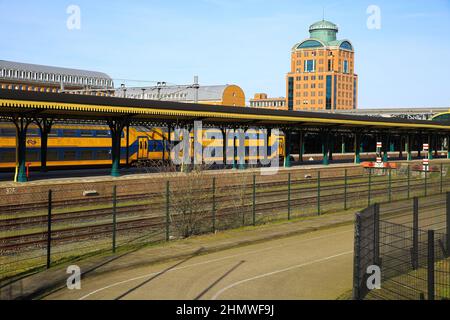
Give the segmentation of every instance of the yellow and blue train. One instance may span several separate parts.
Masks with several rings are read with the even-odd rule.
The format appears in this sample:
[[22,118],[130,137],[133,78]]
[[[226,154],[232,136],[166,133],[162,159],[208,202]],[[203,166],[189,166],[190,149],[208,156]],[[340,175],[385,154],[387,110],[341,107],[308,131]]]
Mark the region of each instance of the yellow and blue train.
[[[111,166],[111,135],[108,127],[99,125],[61,125],[53,126],[48,138],[47,167],[78,167]],[[128,138],[126,128],[122,134],[121,147],[121,165],[131,164],[149,160],[169,160],[170,154],[170,146],[167,142],[168,134],[166,129],[141,127],[129,127]],[[16,130],[13,124],[6,123],[0,123],[0,169],[14,169],[16,165]],[[30,126],[27,132],[26,147],[27,145],[26,164],[30,167],[40,167],[40,149],[41,145],[40,132],[37,127]],[[257,135],[247,134],[245,139],[246,149],[246,160],[249,160],[249,146],[265,145],[266,135],[261,132]],[[211,130],[207,131],[203,140],[204,150],[213,147],[222,147],[222,140],[212,140]],[[284,137],[280,135],[278,143],[278,156],[284,156]],[[275,141],[269,140],[269,145],[273,145]],[[269,146],[268,150],[269,156],[272,152]],[[232,145],[233,141],[230,139],[228,143]],[[193,153],[193,146],[191,146],[191,156]],[[216,161],[223,160],[217,157]]]

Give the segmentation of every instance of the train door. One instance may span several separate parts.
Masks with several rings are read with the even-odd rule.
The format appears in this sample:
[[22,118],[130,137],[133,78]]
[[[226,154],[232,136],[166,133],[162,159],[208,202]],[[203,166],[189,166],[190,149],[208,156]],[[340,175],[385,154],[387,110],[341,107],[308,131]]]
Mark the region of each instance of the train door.
[[148,141],[149,143],[148,137],[139,137],[138,140],[139,147],[138,154],[138,159],[148,159],[149,152],[148,147]]
[[285,150],[284,138],[283,137],[279,137],[278,140],[278,149],[279,147],[278,152],[279,156],[284,156]]

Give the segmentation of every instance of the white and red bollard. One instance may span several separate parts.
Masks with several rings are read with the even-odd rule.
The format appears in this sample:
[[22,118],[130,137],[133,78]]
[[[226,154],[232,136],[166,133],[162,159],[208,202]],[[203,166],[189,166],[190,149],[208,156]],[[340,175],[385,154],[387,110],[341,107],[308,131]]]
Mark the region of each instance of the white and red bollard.
[[425,144],[423,144],[423,150],[425,153],[425,158],[423,160],[423,170],[425,171],[429,171],[429,144],[427,143]]
[[382,168],[383,166],[382,158],[381,156],[382,142],[377,142],[376,153],[377,156],[376,159],[375,167]]

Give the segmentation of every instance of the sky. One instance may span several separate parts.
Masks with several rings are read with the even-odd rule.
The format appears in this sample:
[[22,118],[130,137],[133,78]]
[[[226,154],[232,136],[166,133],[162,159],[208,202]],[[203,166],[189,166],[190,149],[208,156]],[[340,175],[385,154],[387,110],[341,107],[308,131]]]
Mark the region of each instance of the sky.
[[[125,82],[129,86],[152,85],[161,80],[171,84],[191,84],[194,76],[198,74],[201,85],[236,84],[243,88],[248,99],[258,92],[265,92],[272,96],[286,96],[286,73],[290,71],[290,51],[295,44],[309,37],[308,29],[311,24],[324,18],[339,25],[338,39],[350,39],[355,49],[355,70],[359,78],[359,108],[416,107],[450,107],[450,0],[318,0],[314,1],[290,0],[132,0],[125,1],[107,0],[36,1],[28,0],[14,1],[0,0],[2,40],[0,44],[0,59],[22,62],[84,69],[105,72],[115,80],[116,87]],[[380,28],[368,28],[367,21],[372,19],[372,12],[366,12],[371,4],[380,9]],[[73,11],[67,12],[73,4],[80,9],[79,28],[73,28]]]

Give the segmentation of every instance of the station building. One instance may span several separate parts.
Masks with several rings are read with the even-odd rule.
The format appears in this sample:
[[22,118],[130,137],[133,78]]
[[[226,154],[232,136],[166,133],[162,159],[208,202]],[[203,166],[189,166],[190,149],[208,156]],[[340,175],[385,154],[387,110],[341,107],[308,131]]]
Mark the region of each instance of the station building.
[[126,98],[153,100],[168,101],[188,103],[193,103],[197,102],[200,104],[219,105],[230,106],[245,107],[246,103],[244,91],[237,85],[214,85],[210,86],[190,85],[176,85],[172,86],[168,85],[157,85],[159,86],[145,87],[135,87],[129,88],[121,87],[116,90],[116,96]]
[[286,98],[282,97],[275,98],[267,97],[269,96],[265,93],[258,93],[256,94],[255,94],[253,99],[250,99],[250,107],[259,108],[264,108],[280,110],[287,110],[287,107]]
[[331,22],[323,20],[311,25],[309,29],[310,37],[298,43],[292,48],[291,57],[291,69],[286,78],[286,86],[288,110],[344,110],[357,109],[357,93],[358,79],[354,69],[354,49],[350,40],[337,40],[338,26]]
[[83,94],[109,96],[114,94],[114,83],[110,76],[104,73],[99,72],[40,65],[0,60],[0,89],[19,90],[41,92],[66,93]]

